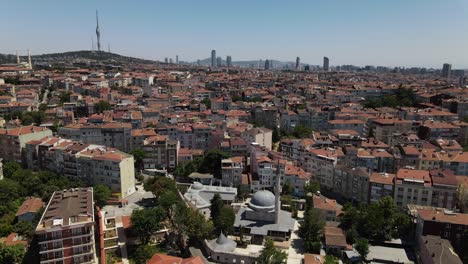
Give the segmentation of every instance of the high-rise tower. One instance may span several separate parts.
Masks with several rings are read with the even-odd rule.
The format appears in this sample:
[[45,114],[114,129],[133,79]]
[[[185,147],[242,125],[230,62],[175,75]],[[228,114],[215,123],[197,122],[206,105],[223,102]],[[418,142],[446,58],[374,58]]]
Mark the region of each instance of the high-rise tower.
[[329,71],[329,59],[328,57],[324,57],[323,60],[323,70],[325,71]]
[[213,50],[211,52],[211,67],[216,67],[216,52],[217,51]]
[[99,22],[98,17],[98,12],[96,9],[96,24],[97,22],[96,28],[97,44],[98,51],[101,51],[100,36]]
[[20,63],[20,59],[19,54],[17,49],[16,51],[16,55],[17,65],[21,64]]
[[231,56],[227,56],[226,59],[226,63],[227,67],[232,67],[232,57]]
[[442,73],[442,77],[449,79],[450,79],[451,75],[451,64],[445,63],[443,64]]
[[296,70],[300,70],[300,59],[298,56],[296,59],[296,65],[295,66]]

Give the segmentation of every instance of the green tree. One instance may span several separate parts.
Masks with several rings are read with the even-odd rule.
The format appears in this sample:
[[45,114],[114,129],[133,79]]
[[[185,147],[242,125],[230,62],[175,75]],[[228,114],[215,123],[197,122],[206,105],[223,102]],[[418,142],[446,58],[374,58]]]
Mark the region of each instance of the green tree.
[[320,186],[319,182],[315,181],[310,181],[306,183],[304,187],[304,191],[307,193],[311,193],[314,194],[320,191]]
[[293,133],[292,133],[294,137],[299,138],[307,138],[311,137],[313,131],[312,130],[312,129],[306,127],[301,125],[297,125],[294,129]]
[[135,163],[136,166],[138,171],[142,170],[143,168],[143,159],[144,159],[146,155],[144,151],[141,149],[137,148],[130,150],[129,154],[133,155]]
[[320,234],[324,226],[324,222],[322,220],[320,210],[319,212],[317,209],[311,208],[305,212],[303,221],[300,225],[299,230],[299,235],[304,241],[304,246],[306,251],[310,253],[319,253],[320,249]]
[[339,259],[337,257],[330,255],[326,255],[325,257],[324,264],[339,264]]
[[93,191],[94,199],[99,206],[103,206],[106,202],[110,198],[112,193],[111,192],[110,188],[105,185],[101,184],[97,184],[99,185],[94,186]]
[[25,254],[25,249],[23,245],[19,245],[7,246],[0,244],[0,263],[10,263],[12,264],[21,263]]
[[276,143],[280,141],[281,139],[280,133],[278,128],[276,126],[273,130],[272,135],[272,139],[273,143]]
[[216,231],[216,235],[218,235],[222,232],[225,234],[231,234],[233,230],[233,226],[235,219],[235,214],[232,208],[228,206],[223,206],[220,211],[219,215],[213,222]]
[[34,235],[35,228],[32,222],[26,221],[20,221],[16,223],[14,227],[15,232],[26,238],[31,239]]
[[269,238],[267,238],[265,242],[265,246],[264,247],[260,253],[260,255],[258,258],[258,262],[261,264],[282,264],[286,263],[287,258],[287,254],[281,250],[275,248],[273,240]]
[[96,107],[95,105],[96,111],[97,113],[101,113],[108,110],[111,110],[112,108],[109,102],[101,100],[96,104]]
[[59,100],[60,100],[59,104],[62,105],[65,103],[66,103],[70,102],[71,98],[70,98],[72,93],[68,91],[66,92],[62,91],[59,95]]
[[203,99],[201,102],[202,104],[206,104],[204,105],[208,108],[206,109],[211,109],[211,100],[207,98]]
[[144,184],[144,186],[145,190],[150,191],[151,191],[157,200],[158,200],[161,195],[165,192],[167,191],[171,191],[177,194],[177,190],[176,186],[175,181],[169,178],[162,176],[155,176],[157,177],[152,177],[147,180]]
[[282,189],[282,195],[292,195],[294,192],[294,187],[290,181],[288,180],[286,180]]
[[133,260],[134,260],[136,264],[146,264],[148,260],[152,258],[153,255],[159,252],[158,248],[154,246],[142,244],[143,245],[138,245],[133,255]]
[[355,248],[361,257],[362,260],[365,261],[369,252],[369,245],[368,240],[364,238],[361,238],[356,240]]
[[213,174],[215,178],[221,178],[221,163],[222,159],[230,158],[229,154],[222,151],[216,149],[212,149],[207,152],[204,156],[202,161],[199,167],[199,171],[203,173],[209,173]]
[[165,214],[162,208],[156,207],[157,208],[134,210],[131,216],[132,229],[142,244],[148,244],[152,235],[156,232],[162,228],[162,222],[164,218]]
[[210,215],[212,220],[215,221],[220,215],[221,211],[222,207],[223,209],[224,203],[219,193],[215,193],[211,200],[210,201]]

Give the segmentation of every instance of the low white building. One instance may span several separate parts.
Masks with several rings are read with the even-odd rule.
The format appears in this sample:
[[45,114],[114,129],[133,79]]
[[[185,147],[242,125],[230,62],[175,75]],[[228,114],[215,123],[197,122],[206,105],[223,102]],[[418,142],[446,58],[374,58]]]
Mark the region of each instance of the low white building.
[[204,185],[198,182],[193,183],[184,195],[185,199],[191,207],[197,210],[208,219],[210,216],[210,210],[211,200],[215,194],[219,194],[226,205],[227,204],[231,204],[235,199],[237,195],[237,188],[226,187],[218,186]]

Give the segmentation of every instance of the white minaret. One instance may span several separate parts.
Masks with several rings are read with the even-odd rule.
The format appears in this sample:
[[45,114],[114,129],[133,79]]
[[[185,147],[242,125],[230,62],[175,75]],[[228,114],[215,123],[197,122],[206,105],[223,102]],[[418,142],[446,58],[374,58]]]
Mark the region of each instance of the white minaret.
[[19,54],[17,49],[16,51],[17,65],[21,64],[20,63],[20,59]]
[[280,160],[278,160],[277,165],[276,181],[275,192],[275,223],[278,224],[279,222],[281,205],[280,198],[280,191],[281,193],[280,186]]
[[32,69],[32,63],[30,50],[28,48],[28,60],[29,68]]

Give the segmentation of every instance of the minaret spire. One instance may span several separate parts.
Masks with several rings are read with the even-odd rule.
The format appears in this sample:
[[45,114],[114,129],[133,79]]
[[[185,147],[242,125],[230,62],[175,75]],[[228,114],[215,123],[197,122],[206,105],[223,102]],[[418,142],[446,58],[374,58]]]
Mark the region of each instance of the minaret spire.
[[19,55],[18,50],[16,50],[16,53],[17,65],[21,64],[20,63],[20,59]]
[[100,38],[99,20],[98,19],[98,12],[96,9],[96,31],[97,41],[97,45],[98,51],[101,51]]
[[277,224],[279,223],[280,213],[281,206],[280,205],[280,165],[280,160],[278,160],[277,163],[276,183],[275,186],[275,223]]

